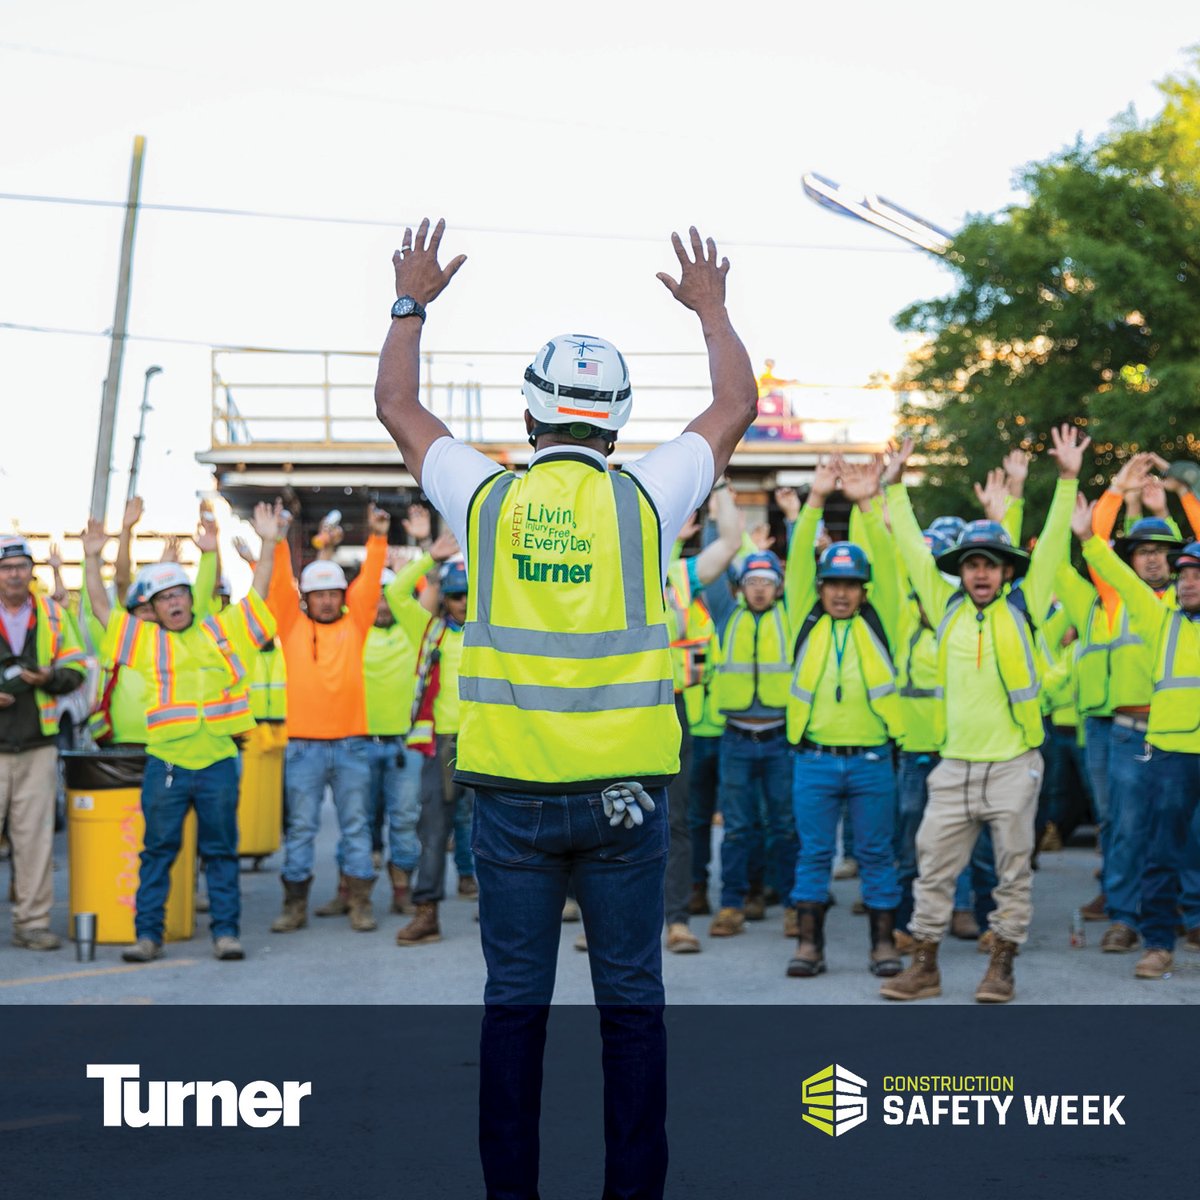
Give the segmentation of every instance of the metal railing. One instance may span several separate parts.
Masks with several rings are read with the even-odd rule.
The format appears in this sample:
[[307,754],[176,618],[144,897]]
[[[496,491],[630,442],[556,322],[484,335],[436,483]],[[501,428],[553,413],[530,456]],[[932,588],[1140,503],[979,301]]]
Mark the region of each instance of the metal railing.
[[[373,393],[378,355],[361,352],[213,348],[212,353],[212,407],[211,440],[212,448],[292,446],[340,448],[389,442],[388,436],[376,418]],[[421,382],[424,405],[446,422],[456,436],[477,443],[522,443],[525,439],[521,382],[529,354],[510,351],[423,351]],[[882,443],[890,433],[896,408],[896,393],[884,386],[791,384],[782,389],[795,416],[760,416],[746,442],[790,446]],[[636,404],[621,437],[627,443],[657,443],[672,437],[711,400],[704,352],[649,352],[628,354]]]

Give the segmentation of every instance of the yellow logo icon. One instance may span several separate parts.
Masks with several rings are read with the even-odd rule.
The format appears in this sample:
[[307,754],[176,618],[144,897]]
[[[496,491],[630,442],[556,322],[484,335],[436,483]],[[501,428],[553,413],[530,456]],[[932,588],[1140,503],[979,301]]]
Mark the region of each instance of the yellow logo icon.
[[802,1102],[807,1111],[802,1114],[804,1121],[831,1136],[839,1136],[867,1120],[866,1080],[837,1064],[833,1064],[805,1079],[802,1085]]

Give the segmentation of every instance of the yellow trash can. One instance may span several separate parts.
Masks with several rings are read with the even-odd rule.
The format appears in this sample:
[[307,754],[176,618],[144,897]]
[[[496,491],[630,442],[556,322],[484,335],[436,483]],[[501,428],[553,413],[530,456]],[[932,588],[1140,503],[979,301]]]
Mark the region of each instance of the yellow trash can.
[[284,751],[288,740],[285,723],[277,721],[262,721],[246,734],[242,747],[240,788],[237,816],[239,836],[238,855],[260,860],[280,850],[283,809],[283,783]]
[[[63,753],[66,777],[70,920],[80,911],[97,914],[96,942],[103,944],[124,944],[136,941],[134,919],[145,825],[139,801],[145,755],[95,751],[76,751]],[[171,870],[164,929],[166,941],[188,940],[194,935],[197,826],[193,809],[185,819],[181,850]]]

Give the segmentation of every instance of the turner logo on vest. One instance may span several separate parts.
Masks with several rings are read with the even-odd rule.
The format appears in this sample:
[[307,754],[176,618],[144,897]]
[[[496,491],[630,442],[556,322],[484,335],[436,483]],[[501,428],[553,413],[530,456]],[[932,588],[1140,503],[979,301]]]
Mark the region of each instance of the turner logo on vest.
[[526,582],[579,584],[591,582],[591,573],[593,564],[577,564],[537,562],[527,555],[512,555],[518,566],[518,579]]

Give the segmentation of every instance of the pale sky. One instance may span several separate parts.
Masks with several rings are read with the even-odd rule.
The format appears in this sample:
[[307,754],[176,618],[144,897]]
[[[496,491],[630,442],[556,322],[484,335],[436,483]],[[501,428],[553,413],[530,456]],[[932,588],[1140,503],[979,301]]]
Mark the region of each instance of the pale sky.
[[[218,0],[203,5],[0,1],[0,192],[125,200],[133,135],[148,137],[142,200],[400,223],[444,214],[447,250],[471,259],[429,315],[425,348],[533,351],[552,334],[585,328],[631,350],[701,350],[695,317],[676,306],[653,275],[674,265],[668,234],[694,222],[730,256],[729,308],[756,365],[773,356],[780,374],[816,383],[855,384],[902,366],[905,345],[890,319],[906,303],[946,290],[950,277],[924,254],[810,204],[799,187],[804,170],[871,188],[953,231],[967,214],[1010,203],[1013,170],[1103,126],[1131,102],[1146,116],[1158,107],[1153,82],[1183,66],[1182,48],[1198,39],[1194,3],[1129,3],[1018,1],[987,7],[947,3],[825,5],[609,3],[579,7],[535,0],[419,6],[350,0],[314,9]],[[125,356],[110,513],[119,511],[145,367],[158,362],[142,483],[149,528],[186,527],[211,476],[192,457],[209,444],[209,344],[376,350],[387,329],[398,228],[143,212],[138,228],[129,333],[199,344],[131,340]],[[9,330],[6,323],[101,332],[111,326],[123,211],[0,200],[0,526],[57,532],[82,525],[90,498],[96,419],[109,350],[107,339]]]

